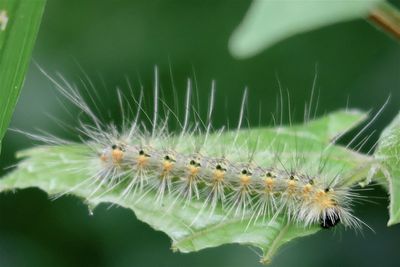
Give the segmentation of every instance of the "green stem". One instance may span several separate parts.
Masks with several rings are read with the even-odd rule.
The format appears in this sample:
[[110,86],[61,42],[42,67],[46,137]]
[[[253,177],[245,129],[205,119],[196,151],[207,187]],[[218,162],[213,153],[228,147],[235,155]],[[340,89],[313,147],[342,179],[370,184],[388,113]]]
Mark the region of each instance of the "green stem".
[[398,40],[400,40],[400,12],[395,6],[388,2],[384,2],[379,5],[371,11],[367,19],[374,25]]

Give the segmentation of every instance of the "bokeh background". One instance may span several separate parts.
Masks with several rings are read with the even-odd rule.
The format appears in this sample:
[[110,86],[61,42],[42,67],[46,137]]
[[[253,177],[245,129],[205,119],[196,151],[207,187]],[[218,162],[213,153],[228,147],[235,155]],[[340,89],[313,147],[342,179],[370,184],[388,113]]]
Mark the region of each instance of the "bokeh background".
[[[217,82],[216,107],[214,121],[216,126],[237,121],[242,92],[246,85],[249,89],[249,120],[252,125],[270,125],[278,91],[277,75],[284,89],[290,92],[294,120],[301,122],[304,104],[308,100],[317,65],[318,78],[317,89],[320,94],[318,115],[347,106],[364,110],[378,110],[390,95],[391,101],[369,132],[377,131],[363,150],[367,151],[378,138],[379,133],[399,111],[400,91],[400,44],[377,30],[366,21],[360,20],[342,23],[290,38],[250,59],[237,60],[230,55],[227,48],[229,36],[242,19],[249,5],[250,1],[228,0],[184,1],[171,0],[165,1],[49,0],[45,12],[33,55],[34,61],[51,74],[59,72],[75,83],[84,76],[82,69],[93,81],[106,107],[112,110],[117,108],[107,92],[115,90],[116,86],[124,87],[127,76],[137,88],[140,80],[144,87],[147,101],[152,98],[153,66],[158,64],[163,94],[170,104],[172,99],[171,72],[182,107],[187,77],[195,79],[199,94],[201,109],[206,109],[212,78]],[[170,241],[166,235],[137,220],[130,210],[101,204],[90,217],[86,206],[78,199],[68,195],[52,202],[46,194],[34,188],[0,194],[0,267],[47,266],[94,266],[98,267],[161,266],[259,266],[257,252],[246,246],[229,245],[188,254],[174,253],[170,250]],[[332,231],[321,231],[315,235],[293,241],[280,250],[271,266],[398,266],[398,254],[400,242],[400,226],[386,227],[388,218],[386,193],[377,186],[367,193],[375,203],[358,204],[356,214],[376,231],[365,229],[362,234],[337,229]],[[52,115],[73,126],[78,122],[66,113],[54,87],[32,62],[10,127],[30,131],[42,129],[66,138],[77,139],[72,134],[62,130],[48,115]],[[33,142],[25,136],[9,131],[4,140],[0,163],[0,174],[5,174],[17,162],[15,155],[16,151],[33,146]],[[257,112],[261,103],[262,111],[260,119]]]

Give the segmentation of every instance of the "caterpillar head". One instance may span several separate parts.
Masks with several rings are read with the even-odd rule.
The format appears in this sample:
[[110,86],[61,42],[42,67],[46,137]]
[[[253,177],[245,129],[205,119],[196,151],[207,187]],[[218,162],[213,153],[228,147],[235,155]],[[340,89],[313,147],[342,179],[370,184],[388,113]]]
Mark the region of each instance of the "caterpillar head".
[[339,223],[340,223],[340,218],[339,214],[336,210],[332,210],[332,211],[325,213],[320,218],[320,226],[324,229],[329,229],[335,226]]
[[315,200],[319,206],[322,211],[320,214],[319,220],[320,226],[324,229],[328,229],[333,227],[340,223],[341,219],[341,210],[338,204],[336,192],[333,188],[328,187],[323,190],[318,190],[316,194]]

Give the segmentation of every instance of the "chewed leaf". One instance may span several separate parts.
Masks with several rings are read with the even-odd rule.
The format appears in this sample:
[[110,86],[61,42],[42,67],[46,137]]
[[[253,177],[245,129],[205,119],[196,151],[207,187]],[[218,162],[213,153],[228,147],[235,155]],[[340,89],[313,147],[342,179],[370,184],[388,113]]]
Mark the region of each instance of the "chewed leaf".
[[383,0],[366,0],[344,1],[320,0],[313,1],[301,0],[288,1],[258,0],[254,0],[244,19],[232,35],[229,45],[230,50],[233,55],[239,58],[245,58],[250,57],[286,38],[301,33],[339,22],[365,17],[371,9]]
[[[270,262],[275,252],[284,244],[295,238],[312,234],[321,229],[319,225],[307,226],[289,221],[284,213],[275,214],[274,219],[270,217],[255,222],[250,214],[240,217],[229,214],[221,207],[217,206],[212,214],[204,210],[204,200],[200,199],[185,203],[173,195],[166,194],[160,205],[156,205],[154,200],[156,193],[152,190],[146,190],[143,194],[121,197],[124,187],[106,188],[100,188],[96,196],[92,196],[93,191],[98,185],[93,183],[84,186],[83,182],[91,175],[86,155],[91,152],[90,148],[82,144],[72,145],[42,146],[21,152],[18,156],[23,158],[16,169],[0,181],[0,191],[31,187],[39,187],[50,195],[55,195],[66,192],[79,196],[86,201],[90,208],[96,207],[99,203],[106,202],[132,209],[139,220],[146,222],[155,229],[165,232],[172,240],[172,249],[184,252],[190,252],[229,243],[249,244],[261,249],[263,253],[262,262],[266,263]],[[258,142],[261,147],[265,147],[273,140],[283,142],[287,145],[285,152],[292,151],[291,156],[300,148],[296,144],[301,143],[303,152],[307,154],[307,158],[314,159],[320,156],[320,146],[327,146],[331,138],[350,128],[364,118],[365,114],[358,112],[337,112],[315,121],[306,124],[288,127],[253,129],[240,131],[237,139],[245,139],[251,142]],[[360,181],[367,173],[372,163],[371,158],[332,144],[330,154],[330,162],[325,166],[335,171],[339,167],[346,175],[343,182],[350,184]],[[232,132],[225,132],[218,136],[220,142],[232,143]],[[262,158],[264,155],[261,151],[256,157]],[[211,134],[210,139],[216,138],[217,134]],[[289,156],[281,154],[282,160]]]
[[379,140],[379,145],[375,153],[375,157],[379,160],[380,164],[380,169],[383,175],[387,178],[389,187],[390,199],[390,207],[389,205],[390,218],[388,224],[389,226],[396,224],[400,222],[400,113],[392,122],[383,132]]

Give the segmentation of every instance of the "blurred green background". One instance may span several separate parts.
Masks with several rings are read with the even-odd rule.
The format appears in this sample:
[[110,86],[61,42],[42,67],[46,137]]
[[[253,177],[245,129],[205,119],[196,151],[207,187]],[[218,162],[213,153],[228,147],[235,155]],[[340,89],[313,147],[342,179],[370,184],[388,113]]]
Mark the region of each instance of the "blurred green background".
[[[80,67],[92,78],[107,107],[111,109],[117,108],[107,92],[125,84],[125,76],[129,77],[136,88],[140,81],[144,84],[147,102],[152,98],[153,70],[155,64],[159,65],[162,90],[168,103],[172,100],[171,70],[179,99],[183,102],[187,77],[196,78],[201,110],[206,110],[211,81],[215,79],[217,83],[216,105],[214,121],[216,126],[237,121],[242,92],[246,85],[249,89],[249,114],[251,125],[271,125],[271,112],[275,111],[278,92],[277,76],[290,93],[294,120],[301,122],[304,105],[309,97],[316,64],[318,68],[319,115],[347,106],[367,111],[379,109],[390,95],[390,103],[368,133],[376,129],[376,133],[363,150],[367,152],[377,139],[379,133],[399,111],[400,91],[400,45],[362,20],[343,23],[293,37],[250,59],[236,60],[229,53],[227,47],[229,37],[244,15],[251,2],[234,0],[163,1],[49,0],[45,12],[33,56],[34,60],[52,75],[58,71],[77,84],[83,76]],[[69,196],[51,202],[43,191],[29,189],[0,194],[0,267],[19,266],[105,266],[109,267],[140,266],[259,266],[257,252],[245,246],[229,245],[189,254],[172,253],[167,236],[138,221],[130,210],[102,205],[90,216],[86,207],[79,199]],[[398,254],[400,242],[400,226],[385,227],[388,219],[386,193],[377,186],[367,193],[375,203],[358,204],[356,214],[374,229],[375,233],[367,229],[360,234],[338,228],[291,242],[278,252],[272,266],[398,266]],[[73,126],[77,124],[76,117],[67,116],[54,88],[35,65],[31,64],[19,102],[10,127],[30,131],[42,129],[66,138],[78,139],[60,128],[48,115],[54,116]],[[0,175],[6,173],[16,163],[15,152],[31,146],[35,143],[24,136],[9,131],[4,140],[0,163]],[[258,115],[260,103],[262,108],[261,119]]]

